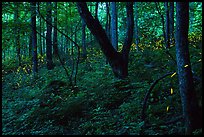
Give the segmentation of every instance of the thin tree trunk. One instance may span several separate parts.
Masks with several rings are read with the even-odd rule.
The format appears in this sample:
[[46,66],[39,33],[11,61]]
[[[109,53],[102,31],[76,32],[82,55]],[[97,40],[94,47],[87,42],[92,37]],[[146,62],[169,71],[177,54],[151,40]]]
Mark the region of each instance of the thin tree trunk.
[[138,12],[137,7],[137,2],[134,2],[135,8],[135,40],[136,46],[136,50],[139,51],[139,45],[138,47],[139,42],[138,29],[138,14],[137,16]]
[[170,37],[168,36],[170,36],[169,33],[169,11],[168,2],[165,2],[165,6],[166,16],[166,42],[165,42],[166,44],[166,48],[167,50],[170,46],[170,42],[169,44],[170,40],[169,42]]
[[[52,54],[52,45],[51,36],[52,30],[52,26],[47,23],[47,27],[46,42],[46,47],[47,63],[47,69],[49,70],[53,69]],[[52,22],[51,13],[52,13],[51,8],[51,2],[47,2],[46,5],[47,3],[47,21],[51,23]]]
[[[44,55],[46,52],[46,39],[43,39],[43,45],[42,50],[44,51],[42,51]],[[43,36],[47,37],[46,36],[45,31],[46,26],[45,25],[45,21],[42,25],[43,29],[42,27],[43,32]]]
[[83,59],[85,59],[87,55],[85,54],[87,54],[86,51],[86,34],[85,30],[86,24],[82,18],[82,55]]
[[98,18],[98,6],[99,2],[96,2],[95,9],[95,18]]
[[110,39],[110,22],[111,18],[109,8],[109,2],[106,2],[106,32],[109,39]]
[[17,2],[16,1],[15,6],[14,21],[16,25],[14,32],[15,39],[16,51],[16,56],[18,64],[19,67],[21,65],[21,61],[20,48],[20,36],[19,31],[20,33],[19,22],[20,24],[19,19],[19,4],[21,3]]
[[155,2],[156,8],[158,12],[161,17],[162,27],[163,32],[164,42],[162,43],[166,43],[166,39],[165,26],[164,17],[161,12],[159,7],[159,3],[157,2]]
[[36,26],[36,2],[31,2],[31,12],[32,12],[31,16],[32,32],[32,45],[33,61],[33,71],[35,77],[35,73],[39,72],[38,71],[37,66],[38,66],[37,59],[37,41]]
[[[43,54],[42,47],[43,49],[42,44],[42,40],[41,36],[39,37],[39,43],[40,53],[41,57]],[[40,29],[40,36],[41,34],[42,36],[42,21],[41,17],[39,17]],[[38,2],[38,4],[39,4],[39,3]]]
[[[32,55],[32,32],[31,30],[29,37],[29,57],[33,56]],[[32,22],[31,25],[32,27]],[[31,27],[31,29],[32,29],[32,28]]]
[[169,17],[169,25],[170,39],[170,44],[173,45],[175,44],[174,33],[174,2],[170,2],[170,6]]
[[[110,40],[111,40],[110,27],[111,17],[109,7],[109,4],[110,6],[109,2],[106,2],[106,33],[109,39]],[[108,60],[106,58],[106,64],[108,64]]]
[[58,53],[58,47],[57,34],[57,30],[55,28],[57,28],[57,2],[54,2],[54,27],[55,25],[54,31],[53,42],[53,55],[56,57]]

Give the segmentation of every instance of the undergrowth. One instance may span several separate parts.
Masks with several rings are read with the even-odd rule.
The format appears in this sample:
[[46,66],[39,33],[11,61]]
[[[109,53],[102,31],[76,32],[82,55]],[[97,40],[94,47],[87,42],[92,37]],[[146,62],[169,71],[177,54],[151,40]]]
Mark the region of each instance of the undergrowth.
[[[76,84],[74,87],[69,85],[69,81],[64,70],[60,65],[55,66],[53,70],[47,70],[42,60],[40,69],[37,75],[33,78],[32,71],[32,64],[23,65],[22,67],[16,67],[14,60],[4,61],[2,65],[2,129],[3,135],[93,135],[138,135],[142,134],[153,135],[176,134],[183,134],[183,122],[179,121],[168,125],[163,124],[182,114],[177,75],[173,77],[168,77],[159,82],[154,88],[148,101],[148,108],[146,112],[147,116],[146,118],[147,122],[150,126],[141,132],[144,123],[141,119],[141,115],[143,100],[146,93],[149,89],[152,83],[157,79],[168,72],[176,72],[176,66],[170,57],[161,50],[146,49],[142,51],[131,50],[130,54],[129,69],[129,76],[124,80],[115,79],[110,68],[100,50],[90,51],[92,55],[89,55],[86,60],[80,62],[79,67]],[[192,67],[195,75],[200,78],[202,72],[200,59],[202,54],[199,46],[194,47],[192,44],[190,47]],[[199,95],[198,99],[202,101],[202,83],[197,80],[196,91]],[[175,57],[175,47],[172,47],[169,52]],[[195,131],[195,134],[201,134],[203,129]],[[69,72],[71,71],[70,67],[67,67]],[[203,102],[199,102],[201,106]]]

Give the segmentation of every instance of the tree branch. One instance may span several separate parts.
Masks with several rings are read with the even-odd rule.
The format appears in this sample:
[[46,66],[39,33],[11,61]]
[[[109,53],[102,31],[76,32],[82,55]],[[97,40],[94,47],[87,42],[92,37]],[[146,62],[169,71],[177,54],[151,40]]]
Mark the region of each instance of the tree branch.
[[158,82],[162,79],[168,76],[173,74],[173,72],[169,72],[171,73],[168,73],[164,75],[156,80],[154,82],[151,86],[147,93],[146,93],[143,103],[143,107],[141,115],[142,120],[145,121],[146,116],[145,113],[147,106],[147,102],[150,94],[153,89]]

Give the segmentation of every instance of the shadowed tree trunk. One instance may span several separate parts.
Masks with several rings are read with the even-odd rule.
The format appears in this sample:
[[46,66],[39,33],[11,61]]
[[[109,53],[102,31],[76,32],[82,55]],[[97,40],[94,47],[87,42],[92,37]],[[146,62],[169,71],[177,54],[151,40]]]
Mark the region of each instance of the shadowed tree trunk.
[[86,31],[85,30],[86,24],[82,18],[82,57],[85,59],[87,55],[86,54]]
[[110,22],[111,18],[109,8],[109,2],[106,2],[106,29],[105,27],[106,33],[107,35],[110,40]]
[[77,2],[77,5],[78,11],[83,20],[86,22],[87,26],[98,41],[102,51],[105,55],[111,67],[114,74],[117,78],[126,78],[128,75],[128,59],[131,43],[132,45],[133,33],[134,22],[133,13],[133,3],[131,2],[127,2],[126,6],[127,14],[127,35],[125,39],[124,45],[122,49],[122,52],[117,52],[115,48],[112,46],[111,42],[106,34],[105,30],[102,27],[98,19],[94,19],[87,7],[87,4],[83,2]]
[[170,37],[169,32],[169,11],[168,2],[165,2],[165,6],[166,16],[166,37],[165,35],[166,39],[166,43],[165,41],[166,45],[166,48],[169,48],[170,46],[169,38],[170,39],[169,35]]
[[57,2],[54,2],[54,24],[55,28],[54,29],[53,42],[53,55],[56,56],[57,56],[58,52],[58,48],[57,35],[57,28],[56,30],[57,26]]
[[174,33],[174,2],[170,2],[169,18],[169,26],[170,40],[170,44],[173,45],[175,44]]
[[139,45],[138,47],[139,42],[138,29],[138,17],[137,13],[138,15],[137,6],[137,2],[134,2],[135,9],[135,13],[134,18],[135,16],[135,34],[134,32],[135,36],[136,50],[139,51]]
[[[42,44],[42,39],[40,35],[39,40],[39,45],[40,51],[40,55],[43,56],[42,47],[43,49]],[[42,34],[42,20],[40,16],[39,18],[40,22],[39,20],[40,26],[40,32],[39,32],[41,36]]]
[[15,2],[14,4],[15,6],[14,21],[16,25],[14,32],[15,39],[16,53],[17,53],[16,56],[19,67],[21,65],[21,61],[20,50],[20,35],[19,31],[20,33],[20,28],[19,23],[20,25],[19,18],[19,5],[20,3],[19,2]]
[[185,134],[192,134],[192,131],[197,128],[201,128],[202,126],[202,115],[199,110],[198,104],[196,99],[196,95],[194,87],[193,78],[191,68],[190,58],[189,54],[188,43],[188,37],[189,17],[189,3],[187,2],[177,2],[176,7],[176,52],[177,64],[179,83],[179,87],[182,105],[183,115],[185,122]]
[[[53,69],[52,54],[52,43],[51,38],[52,26],[47,23],[47,27],[46,42],[46,48],[47,64],[47,69],[49,70]],[[51,12],[52,14],[51,7],[51,2],[47,2],[46,5],[47,3],[47,21],[51,23],[52,23]]]
[[32,46],[33,62],[33,70],[34,76],[37,71],[38,73],[37,65],[38,67],[37,60],[38,62],[37,55],[37,41],[36,26],[36,2],[31,2],[31,14],[32,12],[31,17],[32,33]]

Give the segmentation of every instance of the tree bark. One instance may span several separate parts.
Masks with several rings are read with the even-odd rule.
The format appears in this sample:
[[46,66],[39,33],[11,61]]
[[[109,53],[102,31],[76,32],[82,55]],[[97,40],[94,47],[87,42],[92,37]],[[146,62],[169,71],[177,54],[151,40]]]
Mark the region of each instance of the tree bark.
[[[40,25],[39,32],[40,36],[39,39],[39,43],[38,43],[40,51],[40,55],[43,56],[43,47],[42,36],[45,36],[43,35],[42,34],[42,19],[39,15],[39,27]],[[40,9],[40,3],[39,2],[37,3],[38,7],[36,7]]]
[[139,45],[138,47],[139,42],[138,29],[138,17],[137,13],[138,15],[137,6],[137,2],[134,2],[135,10],[135,17],[134,15],[135,19],[135,40],[136,46],[136,50],[139,51]]
[[[32,55],[32,30],[29,35],[29,57],[33,56]],[[32,27],[32,22],[31,25]],[[31,27],[31,29],[32,29],[32,28]]]
[[115,48],[112,45],[106,34],[105,30],[102,27],[98,19],[94,19],[87,7],[87,4],[83,2],[77,2],[77,5],[78,11],[83,20],[86,22],[87,26],[90,30],[93,35],[95,36],[98,41],[102,51],[105,55],[113,71],[114,75],[118,78],[124,78],[128,76],[128,57],[133,36],[133,29],[134,25],[133,14],[133,4],[132,2],[128,2],[126,6],[127,12],[127,22],[128,26],[127,31],[127,35],[125,39],[124,45],[121,53],[117,52]]
[[98,18],[98,6],[99,2],[96,2],[95,9],[95,18]]
[[86,24],[82,18],[82,55],[83,59],[85,59],[87,55],[86,54],[86,34],[85,30]]
[[[46,48],[47,64],[47,69],[49,70],[53,69],[52,54],[52,45],[51,36],[52,30],[52,26],[47,23],[47,27],[46,42]],[[51,2],[47,2],[47,18],[46,20],[51,23],[52,22],[51,13],[52,13],[51,8]]]
[[174,33],[174,2],[170,2],[169,18],[169,26],[170,40],[170,44],[173,45],[175,44]]
[[185,122],[185,134],[192,134],[193,130],[201,126],[202,122],[202,116],[199,110],[198,105],[196,99],[196,94],[194,88],[193,78],[191,68],[189,52],[188,43],[188,37],[189,17],[189,3],[185,2],[177,2],[176,7],[176,52],[177,64],[179,83],[179,87],[182,105],[183,115]]
[[56,30],[57,26],[57,2],[54,2],[54,24],[55,28],[54,29],[53,42],[53,55],[56,57],[58,53],[58,47],[57,34],[57,28]]
[[15,36],[15,40],[16,50],[16,56],[19,67],[21,65],[21,61],[20,50],[20,33],[19,35],[20,30],[20,26],[19,23],[20,25],[19,18],[19,4],[21,3],[17,2],[13,4],[15,5],[15,6],[14,21],[16,25],[14,32]]
[[109,2],[106,2],[106,30],[105,28],[106,32],[106,33],[109,39],[110,39],[110,22],[111,18],[109,8]]
[[169,39],[170,39],[169,35],[170,37],[169,32],[169,11],[168,2],[165,2],[165,6],[166,16],[166,43],[165,41],[166,45],[166,49],[168,49],[170,46]]
[[116,2],[112,2],[110,3],[111,11],[111,42],[113,46],[117,51],[118,49],[118,39],[117,24],[117,15]]
[[31,17],[32,33],[32,46],[33,62],[33,72],[35,77],[35,73],[39,72],[38,71],[37,67],[38,65],[38,64],[37,60],[38,62],[37,55],[37,40],[36,25],[36,2],[31,2],[31,14],[32,12]]

